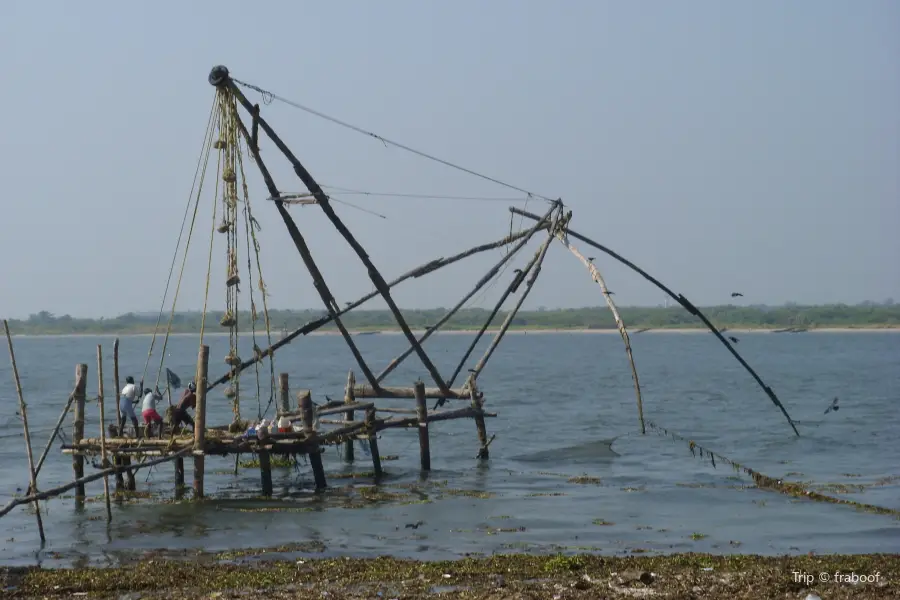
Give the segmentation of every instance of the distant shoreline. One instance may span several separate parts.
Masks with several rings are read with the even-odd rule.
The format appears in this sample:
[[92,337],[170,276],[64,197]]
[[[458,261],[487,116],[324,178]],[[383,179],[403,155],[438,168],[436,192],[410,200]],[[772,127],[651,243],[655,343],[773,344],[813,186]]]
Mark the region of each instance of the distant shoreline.
[[[883,325],[881,326],[835,327],[810,328],[799,332],[782,331],[785,328],[722,328],[725,334],[781,333],[785,334],[820,333],[900,333],[900,325]],[[563,328],[537,328],[519,327],[509,329],[506,335],[519,334],[541,335],[546,334],[582,334],[619,335],[619,331],[615,329]],[[150,332],[122,332],[13,334],[12,337],[23,338],[56,337],[107,337],[126,336],[133,337],[154,335]],[[687,334],[711,333],[708,328],[686,327],[661,327],[659,328],[631,328],[627,330],[630,336],[648,333]],[[347,330],[352,336],[369,335],[404,335],[399,328]],[[460,329],[438,330],[434,335],[475,335],[480,330],[474,329]],[[330,330],[312,332],[300,337],[323,336],[341,336],[340,331]],[[199,332],[178,332],[169,334],[169,337],[180,337],[199,336]],[[205,336],[215,337],[228,336],[228,332],[204,332]],[[272,332],[273,343],[281,339],[281,332]],[[500,328],[488,328],[485,334],[496,334]],[[413,332],[420,335],[427,330],[420,328],[411,328]],[[156,336],[165,336],[165,331],[161,330]],[[260,329],[255,333],[260,336]],[[242,335],[246,335],[250,332],[246,331]]]

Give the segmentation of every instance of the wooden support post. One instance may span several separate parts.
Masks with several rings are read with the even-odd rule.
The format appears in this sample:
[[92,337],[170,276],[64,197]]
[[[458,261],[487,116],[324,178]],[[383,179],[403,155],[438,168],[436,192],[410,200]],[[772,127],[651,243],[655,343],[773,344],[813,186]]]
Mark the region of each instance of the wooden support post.
[[424,389],[424,383],[418,380],[415,385],[415,395],[418,424],[418,433],[420,449],[420,462],[422,471],[427,471],[431,470],[430,455],[429,430],[428,426],[426,399]]
[[[105,407],[104,390],[102,356],[102,346],[97,344],[98,391],[98,400],[100,417],[101,464],[103,469],[109,468],[111,464],[107,461],[106,442]],[[111,522],[112,517],[111,508],[109,482],[108,476],[104,476],[104,492],[107,515],[107,521]]]
[[[113,346],[113,372],[116,410],[116,426],[119,436],[124,436],[124,428],[122,419],[120,402],[121,400],[120,396],[121,392],[119,373],[119,339],[115,338]],[[117,492],[121,490],[125,487],[124,478],[121,471],[117,471],[115,475]],[[120,457],[114,457],[113,461],[116,467],[124,464]]]
[[[121,390],[120,386],[119,369],[119,339],[115,338],[113,346],[113,366],[114,392],[116,411],[116,419],[115,421],[117,429],[121,427],[122,421],[121,415],[120,398]],[[124,435],[122,431],[118,431],[120,436]],[[121,474],[117,474],[117,478],[121,478]]]
[[472,409],[476,411],[474,419],[475,421],[480,447],[477,458],[481,460],[485,460],[489,458],[489,452],[488,448],[489,442],[487,437],[485,421],[483,411],[483,401],[478,393],[476,380],[473,374],[469,379],[469,386],[471,397]]
[[[309,460],[314,474],[315,484],[317,489],[324,489],[327,485],[325,477],[321,454],[318,444],[313,444],[309,451]],[[313,428],[313,423],[314,419],[311,395],[308,393],[300,397],[300,408],[302,412],[302,418],[305,432],[314,440],[317,435]]]
[[[351,369],[348,374],[347,383],[345,389],[345,395],[344,402],[347,404],[353,404],[355,400],[353,389],[355,385],[355,376]],[[349,439],[344,442],[343,449],[343,457],[345,462],[353,463],[354,459],[354,439]],[[354,422],[355,416],[353,411],[349,411],[344,414],[344,421],[348,423]]]
[[[73,443],[79,443],[84,437],[84,415],[86,395],[86,387],[88,364],[78,364],[76,367],[76,388],[74,394],[74,402]],[[73,455],[73,469],[76,481],[84,477],[84,456],[79,454]],[[84,483],[79,483],[76,487],[75,497],[83,499],[85,495]]]
[[280,412],[285,413],[290,411],[289,378],[289,373],[281,373],[279,377],[279,404]]
[[[524,279],[530,272],[538,262],[539,258],[546,250],[552,237],[552,233],[526,265],[524,269],[518,272],[516,276],[500,297],[492,311],[470,344],[457,366],[447,384],[452,386],[465,364],[469,357],[505,302],[508,296],[516,292]],[[555,203],[541,221],[549,219],[554,211],[558,209],[560,203]],[[503,336],[500,333],[495,339]],[[554,226],[551,222],[550,229]],[[439,402],[437,406],[442,405]]]
[[268,450],[260,449],[258,453],[260,468],[262,488],[262,495],[269,498],[273,493],[272,475],[271,470],[270,454]]
[[[129,491],[136,491],[136,486],[135,469],[129,469],[125,471],[126,479],[126,489]],[[127,457],[122,457],[122,464],[128,467],[130,467],[132,463],[131,458],[126,456]]]
[[175,460],[175,478],[176,492],[180,491],[184,486],[184,461],[183,457],[180,457]]
[[[12,369],[19,402],[20,413],[23,423],[24,433],[30,477],[30,488],[33,493],[37,493],[37,487],[35,465],[32,452],[30,433],[27,417],[27,411],[20,379],[18,371],[11,337],[7,320],[4,319],[3,323],[7,341]],[[40,509],[39,503],[35,499],[34,504],[40,538],[42,543],[46,541]]]
[[382,466],[378,446],[376,424],[376,409],[373,407],[367,409],[365,415],[365,422],[368,433],[368,441],[373,464],[373,468],[376,478],[380,478],[383,474]]
[[194,498],[200,498],[204,497],[204,460],[206,424],[206,407],[208,376],[209,346],[201,345],[198,355],[198,360],[195,380],[197,385],[196,396],[194,435],[193,449],[194,453]]

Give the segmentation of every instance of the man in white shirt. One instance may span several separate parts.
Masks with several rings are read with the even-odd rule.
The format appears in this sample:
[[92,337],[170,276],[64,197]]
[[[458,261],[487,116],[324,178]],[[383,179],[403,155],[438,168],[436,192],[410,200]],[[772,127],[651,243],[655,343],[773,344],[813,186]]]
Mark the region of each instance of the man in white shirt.
[[158,423],[159,427],[158,437],[162,439],[163,427],[163,419],[156,410],[156,402],[163,399],[162,395],[158,390],[154,391],[145,387],[142,405],[142,414],[146,430],[147,437],[151,437],[152,433],[152,423]]
[[119,405],[120,418],[119,427],[119,435],[124,436],[124,430],[126,419],[130,419],[134,427],[136,436],[140,438],[141,434],[134,408],[136,389],[133,376],[126,376],[126,384],[121,391]]

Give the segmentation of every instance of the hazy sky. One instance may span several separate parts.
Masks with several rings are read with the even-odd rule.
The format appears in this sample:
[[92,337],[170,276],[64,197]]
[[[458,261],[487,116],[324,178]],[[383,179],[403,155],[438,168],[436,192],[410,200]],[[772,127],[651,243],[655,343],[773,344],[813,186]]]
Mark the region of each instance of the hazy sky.
[[[159,308],[214,94],[206,79],[212,65],[226,64],[235,77],[406,144],[544,195],[561,198],[574,211],[573,228],[616,249],[701,306],[728,302],[731,290],[744,291],[746,302],[853,302],[900,297],[900,4],[893,0],[776,2],[434,1],[334,2],[147,2],[6,0],[0,4],[0,179],[3,197],[0,219],[0,316],[19,318],[40,310],[96,317]],[[376,192],[517,197],[522,195],[438,165],[276,102],[263,112],[321,184]],[[509,203],[335,195],[387,216],[387,220],[336,203],[335,207],[388,279],[421,263],[509,233]],[[261,225],[263,272],[275,308],[320,307],[319,298],[254,168],[251,198]],[[290,208],[340,303],[373,289],[362,266],[316,206]],[[556,243],[526,307],[599,305],[603,298],[580,263]],[[502,254],[496,251],[396,289],[397,302],[406,307],[451,306]],[[214,182],[209,174],[177,306],[186,310],[202,307]],[[620,304],[659,304],[664,296],[643,280],[607,259],[597,259]],[[304,190],[271,143],[262,149],[283,192]],[[218,309],[224,301],[224,241],[217,236],[210,303]],[[540,244],[536,238],[478,305],[487,305]],[[530,201],[528,210],[545,211],[540,201]]]

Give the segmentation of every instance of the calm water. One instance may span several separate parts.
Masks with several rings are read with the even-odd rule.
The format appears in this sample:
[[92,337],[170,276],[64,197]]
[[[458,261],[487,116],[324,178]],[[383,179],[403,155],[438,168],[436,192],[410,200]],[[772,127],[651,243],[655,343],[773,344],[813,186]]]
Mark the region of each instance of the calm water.
[[[41,549],[32,509],[20,506],[0,521],[2,564],[114,562],[132,550],[167,549],[221,550],[319,541],[325,554],[394,555],[421,558],[452,558],[468,552],[548,551],[617,553],[694,551],[720,553],[893,552],[900,550],[900,520],[846,507],[802,501],[758,489],[727,466],[692,457],[686,445],[651,433],[640,436],[630,375],[619,337],[600,334],[508,335],[480,379],[490,409],[500,414],[486,423],[494,440],[489,465],[476,464],[477,438],[471,419],[432,425],[432,469],[428,481],[419,481],[417,439],[415,431],[385,431],[380,440],[381,455],[399,455],[399,460],[383,463],[390,476],[382,487],[417,503],[379,502],[358,509],[360,489],[373,483],[367,479],[339,479],[336,473],[371,471],[369,459],[358,447],[356,466],[343,465],[335,448],[324,456],[333,489],[321,496],[313,493],[308,465],[274,470],[276,500],[253,499],[259,489],[259,469],[246,468],[233,475],[234,459],[208,458],[206,476],[207,503],[114,503],[112,525],[106,525],[104,502],[90,501],[79,507],[70,496],[43,503],[48,543]],[[796,439],[780,412],[710,334],[647,333],[632,336],[648,419],[766,474],[819,484],[862,484],[865,489],[845,496],[867,503],[900,509],[900,480],[873,486],[878,480],[900,474],[900,335],[893,333],[742,334],[739,349],[782,400],[799,426],[802,437]],[[103,344],[108,391],[112,389],[112,338],[106,337],[15,338],[36,455],[41,451],[73,385],[75,363],[89,363],[89,395],[96,395],[96,344]],[[339,337],[321,336],[297,340],[276,357],[276,372],[290,372],[292,388],[312,388],[315,400],[340,397],[352,358]],[[27,466],[9,362],[0,361],[0,501],[5,502],[28,484]],[[376,372],[405,347],[397,335],[358,336],[358,345]],[[169,340],[166,363],[186,381],[193,375],[198,338],[179,335]],[[449,373],[472,338],[444,333],[426,344],[441,371]],[[149,345],[149,335],[121,339],[121,375],[141,376]],[[39,488],[46,489],[72,480],[71,458],[60,454],[57,441],[40,475]],[[173,498],[173,467],[168,464],[138,474],[138,489]],[[406,386],[427,374],[413,355],[385,383]],[[210,397],[210,425],[229,422],[231,408],[218,388]],[[224,373],[227,337],[209,337],[212,375]],[[244,415],[257,413],[254,373],[242,378]],[[86,430],[90,436],[99,432],[97,405],[88,402]],[[567,478],[584,474],[601,479],[599,485],[572,484]],[[839,413],[822,414],[834,396],[841,397]],[[102,480],[88,485],[88,496],[102,495]],[[160,352],[155,349],[148,378],[155,378]],[[454,490],[491,493],[491,498],[462,495]],[[396,400],[380,404],[400,406],[411,401]],[[269,398],[263,374],[264,405]],[[404,525],[424,521],[416,530]]]

